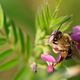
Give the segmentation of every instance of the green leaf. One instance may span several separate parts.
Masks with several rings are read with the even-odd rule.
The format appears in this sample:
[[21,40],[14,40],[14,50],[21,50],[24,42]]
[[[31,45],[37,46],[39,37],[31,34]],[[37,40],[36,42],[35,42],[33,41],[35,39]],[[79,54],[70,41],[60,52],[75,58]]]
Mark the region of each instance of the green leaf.
[[10,69],[14,67],[18,64],[18,59],[14,59],[12,60],[0,65],[0,72],[3,71],[9,70]]
[[0,60],[2,60],[6,58],[11,55],[12,55],[13,51],[12,49],[7,49],[9,50],[4,51],[1,53],[0,54]]
[[18,41],[17,30],[15,25],[13,21],[11,21],[13,31],[14,37],[14,41],[15,39],[14,43],[16,44]]
[[62,25],[62,24],[71,20],[71,16],[64,16],[66,17],[61,17],[54,19],[52,19],[50,26],[52,27]]
[[42,40],[45,36],[45,31],[40,29],[37,29],[35,41],[35,44],[38,44],[42,42]]
[[36,19],[36,28],[44,29],[42,16],[41,13],[42,12],[38,12]]
[[59,25],[59,23],[63,18],[64,17],[60,17],[58,18],[53,19],[55,18],[53,18],[50,22],[50,26],[49,24],[50,28],[51,28],[57,25],[58,23]]
[[9,28],[11,24],[6,15],[4,13],[4,26],[5,32],[8,38],[9,32],[10,31]]
[[1,5],[0,6],[0,29],[3,28],[4,18],[3,11]]
[[[51,17],[51,12],[49,8],[48,4],[46,4],[46,8],[45,11],[47,23],[49,24]],[[49,27],[49,26],[48,25],[48,27]]]
[[25,51],[25,46],[24,35],[21,29],[19,27],[19,34],[21,47],[23,54]]
[[[63,31],[64,31],[69,28],[69,25],[71,24],[66,22],[71,22],[70,19],[71,21],[71,17],[65,16],[66,17],[61,17],[54,19],[51,20],[50,27],[50,31],[49,29],[50,33],[54,30],[57,30],[59,26],[61,26],[60,30]],[[64,25],[66,26],[62,26],[66,23],[69,24],[68,26]]]
[[65,31],[71,29],[69,28],[71,23],[71,22],[64,24],[60,29],[60,31],[64,32]]
[[27,58],[29,58],[32,54],[32,45],[31,40],[29,36],[27,36],[26,48],[27,54]]
[[42,29],[46,30],[49,26],[49,23],[51,18],[51,14],[49,9],[48,4],[47,4],[43,6],[38,12],[36,19],[36,27]]
[[6,43],[8,41],[4,38],[0,38],[0,46]]
[[24,75],[28,75],[26,73],[26,68],[24,67],[22,68],[21,69],[17,74],[15,78],[15,80],[22,80],[24,76]]
[[72,17],[70,16],[66,16],[58,23],[62,24],[66,22],[71,20]]

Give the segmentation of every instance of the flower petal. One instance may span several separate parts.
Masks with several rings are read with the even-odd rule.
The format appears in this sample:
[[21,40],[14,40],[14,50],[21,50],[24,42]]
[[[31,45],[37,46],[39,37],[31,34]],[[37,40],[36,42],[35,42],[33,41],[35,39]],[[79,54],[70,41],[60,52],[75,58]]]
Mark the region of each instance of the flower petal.
[[75,26],[73,29],[73,33],[75,33],[80,32],[80,26]]
[[80,42],[80,32],[76,32],[78,33],[73,33],[71,36],[74,41]]
[[74,41],[79,42],[80,42],[80,26],[75,26],[73,29],[71,36]]
[[56,62],[55,58],[53,56],[46,54],[41,54],[41,59],[45,61],[52,62],[54,62],[52,63]]
[[54,67],[52,65],[48,65],[47,69],[48,73],[50,73],[54,71]]
[[59,62],[61,61],[61,54],[59,53],[57,58],[56,61]]

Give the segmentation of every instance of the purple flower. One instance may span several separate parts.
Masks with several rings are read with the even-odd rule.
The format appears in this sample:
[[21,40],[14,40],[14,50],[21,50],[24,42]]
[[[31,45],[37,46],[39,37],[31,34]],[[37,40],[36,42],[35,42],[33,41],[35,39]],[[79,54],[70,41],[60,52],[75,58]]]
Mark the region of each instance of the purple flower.
[[75,26],[73,29],[71,36],[73,40],[80,43],[80,26]]
[[75,26],[73,29],[73,33],[80,32],[80,26]]
[[42,60],[46,61],[48,65],[47,70],[49,73],[53,72],[54,71],[54,67],[53,67],[56,62],[55,58],[52,56],[48,54],[42,54],[41,57]]
[[71,36],[73,40],[77,42],[77,48],[80,49],[80,26],[75,26],[73,29]]

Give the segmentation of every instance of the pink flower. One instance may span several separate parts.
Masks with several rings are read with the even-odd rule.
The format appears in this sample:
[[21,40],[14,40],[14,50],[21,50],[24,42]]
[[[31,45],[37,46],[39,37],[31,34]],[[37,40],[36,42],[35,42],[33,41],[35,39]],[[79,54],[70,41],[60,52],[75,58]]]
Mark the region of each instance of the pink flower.
[[47,69],[48,73],[52,73],[54,70],[54,68],[55,64],[56,64],[62,61],[63,60],[61,54],[59,52],[57,59],[56,59],[52,56],[49,54],[41,54],[41,59],[45,61],[48,65]]
[[53,67],[56,62],[55,58],[52,56],[48,54],[42,54],[41,57],[42,60],[46,61],[48,65],[47,70],[49,73],[53,72],[54,71],[54,67]]
[[52,73],[54,71],[54,67],[52,65],[48,65],[48,68],[47,69],[48,73]]
[[53,62],[52,63],[56,62],[55,58],[53,58],[53,56],[46,54],[42,54],[41,56],[42,60],[49,62]]

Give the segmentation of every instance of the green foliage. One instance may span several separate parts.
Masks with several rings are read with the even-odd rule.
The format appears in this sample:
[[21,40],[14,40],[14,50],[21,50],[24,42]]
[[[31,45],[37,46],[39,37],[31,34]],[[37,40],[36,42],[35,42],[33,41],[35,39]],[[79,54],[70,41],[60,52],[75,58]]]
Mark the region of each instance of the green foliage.
[[0,29],[3,28],[4,18],[3,9],[2,11],[2,6],[0,4]]
[[[20,80],[24,79],[24,76],[21,76],[25,74],[25,77],[27,73],[28,75],[27,71],[29,71],[26,64],[29,64],[28,61],[32,54],[32,45],[30,36],[28,35],[26,40],[25,41],[23,30],[22,32],[21,28],[15,26],[15,24],[13,20],[9,19],[9,17],[8,17],[3,13],[2,8],[0,5],[0,18],[1,16],[0,21],[0,27],[1,25],[0,32],[1,32],[0,35],[1,35],[0,38],[0,46],[2,47],[4,44],[6,47],[7,48],[8,45],[8,49],[3,50],[2,52],[1,50],[0,57],[0,61],[4,61],[2,62],[4,63],[0,64],[0,72],[7,71],[10,69],[14,68],[15,66],[20,64],[22,63],[24,64],[25,62],[24,68],[22,68],[16,76],[15,80]],[[15,54],[14,58],[7,61],[6,59],[10,57],[12,57],[13,54]],[[17,46],[21,46],[18,48],[20,48],[18,51]]]
[[0,65],[0,72],[8,70],[14,67],[18,64],[18,60],[16,59],[12,59],[14,60],[11,60],[5,63]]
[[10,26],[10,22],[6,15],[5,14],[4,12],[4,24],[3,22],[4,26],[4,28],[7,38],[9,36],[9,32],[10,32],[9,28]]
[[24,54],[25,50],[25,47],[24,36],[22,31],[19,27],[19,36],[21,47],[22,50],[21,50]]
[[17,31],[16,27],[13,21],[11,21],[12,28],[14,36],[14,44],[17,44],[18,40]]
[[61,27],[60,30],[64,32],[64,31],[68,29],[68,27],[66,27],[66,25],[62,26],[64,23],[69,22],[66,24],[70,26],[70,23],[69,25],[70,22],[69,21],[71,20],[71,15],[70,17],[68,16],[64,16],[66,17],[61,17],[51,20],[50,29],[51,30],[57,30],[60,25]]
[[[38,32],[38,29],[40,29],[44,31],[45,33],[46,31],[46,35],[50,34],[52,31],[53,30],[57,30],[60,25],[61,27],[64,23],[69,22],[67,23],[68,25],[71,19],[71,15],[69,18],[69,16],[59,17],[54,17],[56,16],[58,15],[56,13],[55,16],[52,15],[55,14],[51,12],[47,4],[45,5],[43,5],[45,6],[41,8],[38,12],[36,19],[36,27],[38,28],[36,28]],[[65,26],[64,26],[62,31],[66,30],[68,27],[65,29],[64,30]],[[55,12],[55,11],[54,10],[54,12]],[[44,36],[45,36],[45,35],[44,34]]]
[[9,50],[6,50],[1,53],[0,54],[0,60],[6,59],[6,57],[11,56],[13,52],[13,50],[11,49],[7,49]]
[[4,38],[0,38],[0,46],[1,46],[7,42],[8,41]]
[[26,55],[28,59],[32,56],[32,44],[31,39],[28,35],[27,37],[26,46]]
[[21,68],[21,69],[18,73],[15,78],[15,80],[22,80],[24,76],[25,73],[26,75],[26,68],[25,67]]

